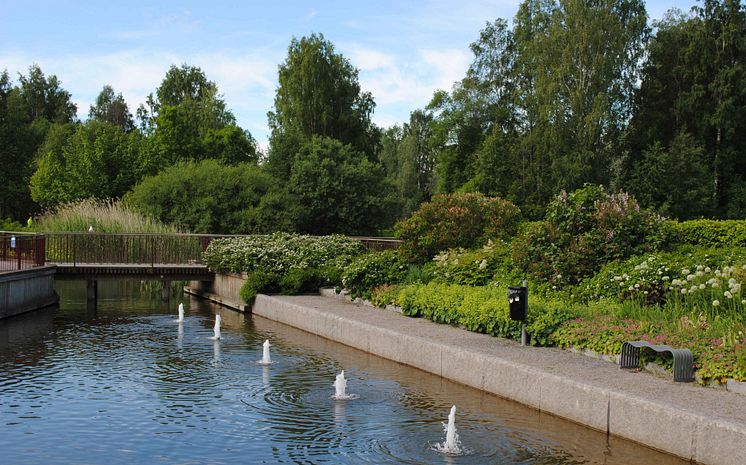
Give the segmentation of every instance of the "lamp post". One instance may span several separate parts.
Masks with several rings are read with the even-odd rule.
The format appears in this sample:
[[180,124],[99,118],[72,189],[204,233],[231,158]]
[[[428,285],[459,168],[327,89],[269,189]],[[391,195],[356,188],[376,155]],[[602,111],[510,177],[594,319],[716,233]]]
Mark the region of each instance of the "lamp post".
[[522,286],[512,286],[508,288],[508,295],[510,315],[511,320],[517,321],[521,321],[521,345],[524,346],[527,344],[527,334],[525,330],[525,321],[527,316],[528,306],[528,288],[527,283],[524,279]]

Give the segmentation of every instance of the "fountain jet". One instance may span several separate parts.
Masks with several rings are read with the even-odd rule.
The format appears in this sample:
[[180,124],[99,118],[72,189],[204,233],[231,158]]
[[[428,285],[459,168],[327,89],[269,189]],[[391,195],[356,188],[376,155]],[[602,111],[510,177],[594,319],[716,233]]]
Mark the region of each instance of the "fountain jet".
[[344,370],[337,376],[333,385],[335,388],[335,395],[331,397],[337,400],[349,400],[356,399],[358,396],[355,394],[347,394],[346,389],[347,381],[344,376]]
[[263,344],[263,355],[262,360],[258,362],[259,364],[264,365],[268,365],[272,364],[270,353],[270,346],[269,340],[265,340]]
[[178,307],[178,322],[181,323],[184,321],[184,308],[183,303],[180,303]]
[[446,435],[445,442],[436,445],[435,447],[438,452],[453,455],[462,453],[461,445],[455,424],[456,405],[453,405],[448,416],[448,421],[446,425],[444,422],[444,427]]
[[214,336],[210,339],[219,340],[221,337],[221,332],[220,328],[221,322],[221,317],[220,315],[216,315],[215,324],[213,329],[214,333]]

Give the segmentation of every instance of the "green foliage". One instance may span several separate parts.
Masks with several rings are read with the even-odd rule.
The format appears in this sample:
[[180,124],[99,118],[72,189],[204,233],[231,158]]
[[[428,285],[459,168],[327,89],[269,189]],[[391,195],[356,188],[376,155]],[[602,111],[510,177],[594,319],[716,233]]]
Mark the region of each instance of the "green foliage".
[[121,127],[126,132],[134,130],[134,121],[127,105],[121,93],[115,94],[113,89],[110,85],[105,85],[97,97],[95,105],[91,105],[89,112],[89,118]]
[[673,230],[676,241],[681,244],[688,244],[706,247],[721,247],[725,248],[734,247],[746,247],[746,220],[693,220],[678,222],[673,221],[670,224]]
[[86,232],[91,225],[95,232],[108,233],[173,233],[184,232],[175,227],[141,214],[121,202],[88,199],[72,203],[61,205],[55,209],[45,213],[36,220],[35,229],[42,232]]
[[[644,340],[654,344],[662,344],[677,348],[688,348],[693,352],[698,381],[704,383],[711,381],[724,382],[728,377],[741,381],[746,380],[746,338],[742,329],[729,330],[726,334],[718,334],[710,326],[706,317],[692,318],[683,317],[668,324],[646,321],[637,321],[609,316],[590,319],[580,318],[568,322],[554,332],[553,339],[559,347],[573,347],[577,349],[589,349],[601,354],[619,355],[623,341]],[[665,366],[669,366],[671,362],[658,355],[647,354],[655,361]]]
[[468,248],[485,244],[490,239],[509,239],[516,231],[520,217],[520,210],[510,202],[499,198],[492,198],[476,193],[458,193],[446,195],[437,195],[429,202],[425,203],[409,218],[396,224],[396,235],[405,241],[401,249],[406,258],[416,261],[424,261],[431,258],[440,251],[460,247]]
[[260,270],[279,275],[283,275],[291,269],[318,268],[340,257],[360,255],[365,247],[358,241],[337,235],[320,237],[283,233],[275,233],[268,235],[217,239],[212,241],[202,257],[210,269],[215,271],[239,273]]
[[712,169],[700,161],[705,158],[704,147],[698,144],[695,138],[685,133],[676,134],[668,150],[658,141],[642,153],[642,159],[636,162],[629,170],[629,180],[624,184],[648,207],[655,208],[663,214],[683,219],[694,218],[710,214],[713,210],[714,201],[711,191],[714,180]]
[[30,215],[38,211],[38,206],[32,201],[29,183],[35,168],[34,164],[37,149],[44,140],[50,127],[68,124],[75,120],[76,108],[69,93],[61,88],[59,80],[54,76],[46,77],[39,67],[35,65],[29,68],[28,75],[19,75],[19,85],[13,85],[7,71],[0,72],[0,167],[0,186],[0,217],[9,216],[16,220],[24,220]]
[[[739,194],[746,178],[746,75],[743,71],[743,63],[746,57],[746,9],[741,1],[705,0],[688,14],[673,11],[657,24],[657,30],[648,47],[648,57],[643,70],[640,89],[637,93],[637,107],[629,132],[630,156],[624,161],[631,176],[629,188],[647,202],[646,194],[650,195],[651,206],[667,210],[683,219],[701,216],[743,218],[743,211],[740,205],[743,199]],[[643,170],[652,169],[648,176]]]
[[353,298],[360,297],[370,299],[373,289],[385,284],[396,284],[404,281],[408,271],[408,265],[397,251],[384,251],[382,252],[374,252],[356,257],[345,269],[342,278],[342,285],[349,290]]
[[746,297],[741,290],[746,281],[746,249],[709,249],[693,248],[690,253],[676,252],[637,257],[621,262],[610,264],[601,269],[597,275],[581,282],[575,291],[575,296],[584,299],[613,299],[617,301],[632,301],[642,305],[659,305],[662,312],[676,317],[701,314],[731,322],[746,323]]
[[462,248],[449,250],[438,254],[434,259],[433,275],[438,281],[446,283],[475,286],[482,286],[490,284],[506,286],[521,279],[512,272],[512,263],[510,259],[510,245],[502,241],[490,241],[481,248],[468,251]]
[[20,223],[9,218],[0,218],[0,231],[20,231],[24,228]]
[[531,224],[513,243],[513,257],[516,267],[534,277],[548,282],[558,287],[576,283],[584,277],[590,276],[605,263],[661,248],[668,242],[668,231],[661,217],[641,209],[634,198],[625,193],[609,194],[601,187],[589,185],[570,194],[563,192],[554,199],[547,209],[545,222]]
[[[313,34],[300,40],[293,38],[288,48],[287,58],[279,67],[279,80],[274,103],[274,112],[269,112],[269,123],[272,130],[269,163],[271,172],[280,178],[285,178],[290,175],[290,169],[296,153],[293,149],[298,147],[314,136],[319,136],[337,139],[343,143],[352,145],[355,151],[371,156],[375,146],[374,131],[370,118],[375,104],[370,93],[361,91],[358,81],[358,72],[345,57],[335,51],[333,44],[324,38],[323,34]],[[290,143],[287,138],[294,139]]]
[[280,293],[290,295],[302,293],[317,293],[323,283],[323,279],[317,269],[313,268],[307,268],[303,269],[297,268],[292,268],[285,273],[279,280]]
[[247,279],[240,289],[240,296],[243,301],[249,304],[255,296],[260,293],[275,293],[279,291],[280,287],[279,283],[280,277],[278,274],[273,273],[262,270],[257,270],[248,274]]
[[[404,315],[416,317],[424,317],[437,322],[460,325],[469,330],[506,338],[519,339],[521,334],[519,322],[510,320],[507,295],[507,289],[502,287],[485,286],[475,287],[443,284],[434,282],[424,285],[410,285],[402,287],[393,301],[400,306]],[[535,296],[530,296],[528,317],[526,327],[532,345],[549,345],[553,343],[552,334],[565,322],[575,317],[577,313],[562,302],[545,300]],[[391,294],[378,293],[377,303],[382,303],[382,296]]]
[[288,194],[277,186],[277,181],[254,164],[225,165],[216,160],[209,159],[198,163],[190,162],[176,164],[162,171],[158,175],[146,178],[125,197],[127,203],[142,212],[168,223],[179,224],[197,233],[230,233],[235,234],[258,233],[293,229],[292,204]]
[[250,133],[239,128],[232,113],[227,107],[214,82],[208,80],[205,74],[200,68],[184,64],[180,67],[171,66],[156,92],[156,98],[151,93],[147,99],[148,107],[142,106],[138,109],[138,118],[142,121],[142,131],[148,135],[142,156],[146,172],[151,175],[177,162],[204,160],[210,158],[217,159],[226,164],[256,163],[258,159],[256,143]]
[[384,165],[386,173],[396,188],[397,195],[401,202],[401,216],[407,216],[417,209],[422,202],[430,199],[434,192],[435,186],[434,172],[435,156],[431,143],[432,131],[432,115],[419,110],[411,112],[409,123],[405,123],[402,128],[395,126],[384,132],[381,137],[381,150],[378,157]]
[[295,157],[288,185],[288,189],[295,199],[297,207],[297,224],[300,231],[313,234],[328,234],[332,233],[353,234],[371,234],[381,227],[391,223],[389,194],[391,190],[384,177],[380,165],[371,162],[361,153],[335,139],[320,137],[314,137],[305,144]]
[[384,284],[377,287],[372,290],[370,300],[372,304],[378,307],[383,308],[389,305],[393,305],[398,306],[399,304],[397,298],[405,285],[401,284]]
[[91,197],[104,199],[119,198],[127,192],[142,176],[140,153],[141,138],[138,132],[125,133],[120,126],[92,119],[81,125],[54,126],[50,129],[44,142],[40,148],[37,169],[30,181],[32,198],[43,207],[53,207],[57,205]]

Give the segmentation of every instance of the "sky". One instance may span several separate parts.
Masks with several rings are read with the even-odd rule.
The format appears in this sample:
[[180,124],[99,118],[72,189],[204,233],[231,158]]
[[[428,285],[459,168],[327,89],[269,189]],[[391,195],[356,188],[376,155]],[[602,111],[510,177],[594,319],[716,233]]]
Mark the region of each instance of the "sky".
[[[118,93],[122,93],[133,114],[149,93],[154,93],[171,65],[187,64],[200,67],[217,86],[241,127],[250,131],[262,148],[267,146],[268,130],[266,113],[272,109],[277,82],[277,67],[285,60],[290,39],[321,32],[358,70],[361,88],[372,93],[377,105],[372,120],[382,128],[408,121],[410,112],[427,104],[436,89],[448,90],[464,76],[472,57],[468,44],[476,40],[485,23],[501,17],[511,21],[517,11],[520,0],[316,1],[138,1],[39,1],[27,2],[0,0],[0,70],[7,69],[15,83],[35,63],[48,75],[56,75],[77,105],[79,118],[86,119],[90,105],[106,83]],[[646,7],[651,19],[659,19],[672,6],[688,12],[697,0],[648,0]]]

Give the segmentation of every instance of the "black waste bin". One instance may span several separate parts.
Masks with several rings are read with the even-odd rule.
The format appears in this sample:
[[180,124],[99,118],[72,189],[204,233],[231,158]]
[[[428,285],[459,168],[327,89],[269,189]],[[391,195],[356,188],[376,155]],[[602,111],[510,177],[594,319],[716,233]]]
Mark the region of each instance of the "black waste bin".
[[512,286],[508,288],[508,293],[510,316],[511,320],[520,321],[525,321],[527,316],[528,302],[527,296],[528,290],[527,286],[520,286],[514,287]]

